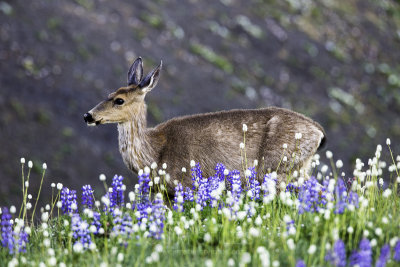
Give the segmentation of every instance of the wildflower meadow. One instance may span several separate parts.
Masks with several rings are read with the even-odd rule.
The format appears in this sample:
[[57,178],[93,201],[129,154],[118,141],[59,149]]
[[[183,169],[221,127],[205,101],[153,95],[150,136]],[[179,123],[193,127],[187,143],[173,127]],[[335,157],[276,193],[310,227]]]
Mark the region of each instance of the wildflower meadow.
[[[275,266],[400,266],[400,198],[398,193],[400,158],[391,152],[389,138],[386,144],[390,154],[389,164],[381,159],[382,146],[378,145],[374,156],[365,163],[358,158],[352,175],[341,174],[342,160],[335,161],[331,151],[324,152],[324,159],[317,154],[313,158],[311,175],[305,175],[295,170],[286,176],[286,181],[279,181],[276,172],[258,168],[258,161],[245,165],[242,170],[227,170],[222,162],[216,164],[214,176],[204,177],[199,163],[192,159],[190,170],[182,169],[182,175],[192,176],[192,187],[183,187],[180,177],[169,177],[167,164],[158,167],[155,163],[138,172],[139,181],[134,188],[126,188],[123,177],[115,175],[111,180],[100,174],[100,180],[104,182],[104,188],[93,188],[89,185],[80,185],[75,188],[66,188],[60,183],[53,183],[49,189],[40,187],[39,192],[30,192],[29,187],[33,162],[21,159],[22,181],[21,190],[23,199],[21,207],[2,207],[0,212],[1,220],[1,235],[0,266]],[[43,208],[37,205],[41,190],[52,190],[53,196]],[[175,187],[175,193],[172,197],[165,194],[167,182],[172,182]],[[290,159],[282,157],[282,164],[290,164]],[[45,179],[46,167],[44,163],[41,180]]]

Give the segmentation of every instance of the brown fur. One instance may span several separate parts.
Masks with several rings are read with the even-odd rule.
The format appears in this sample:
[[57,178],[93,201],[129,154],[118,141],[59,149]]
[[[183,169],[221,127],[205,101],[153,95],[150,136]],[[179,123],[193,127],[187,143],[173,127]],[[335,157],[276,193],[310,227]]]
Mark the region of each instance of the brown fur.
[[[290,171],[303,169],[307,171],[309,167],[307,163],[317,150],[325,134],[323,128],[316,122],[298,113],[285,109],[275,107],[247,110],[234,110],[180,117],[169,120],[152,128],[147,128],[146,121],[146,106],[144,102],[144,95],[156,85],[151,83],[150,86],[141,89],[136,86],[124,87],[119,89],[89,112],[96,122],[103,123],[118,122],[120,152],[127,167],[136,173],[141,169],[155,161],[159,166],[166,162],[168,166],[167,171],[171,177],[168,187],[169,193],[173,194],[174,180],[182,181],[184,186],[191,186],[190,167],[190,161],[194,160],[200,163],[204,177],[211,176],[217,163],[222,163],[230,170],[243,170],[243,152],[238,145],[245,140],[242,128],[243,124],[247,124],[248,130],[245,135],[247,166],[251,166],[254,160],[258,160],[258,171],[277,170],[279,164],[278,174],[281,178]],[[117,98],[122,98],[126,101],[123,106],[116,107],[112,102]],[[295,133],[303,133],[300,140],[295,139]],[[288,158],[287,164],[282,162],[283,155]],[[188,171],[184,176],[181,171],[184,166]],[[283,144],[287,144],[287,149],[283,150]],[[150,81],[157,83],[156,79]]]

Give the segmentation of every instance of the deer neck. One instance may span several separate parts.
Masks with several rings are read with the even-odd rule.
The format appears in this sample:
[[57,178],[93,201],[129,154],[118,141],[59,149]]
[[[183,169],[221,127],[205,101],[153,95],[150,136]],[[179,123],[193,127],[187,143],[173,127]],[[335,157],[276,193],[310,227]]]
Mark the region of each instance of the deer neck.
[[146,166],[150,166],[150,165],[154,160],[154,151],[152,148],[149,135],[148,134],[146,119],[146,106],[144,103],[135,107],[132,113],[133,114],[131,120],[118,124],[119,140],[119,149],[125,164],[128,168],[136,172]]

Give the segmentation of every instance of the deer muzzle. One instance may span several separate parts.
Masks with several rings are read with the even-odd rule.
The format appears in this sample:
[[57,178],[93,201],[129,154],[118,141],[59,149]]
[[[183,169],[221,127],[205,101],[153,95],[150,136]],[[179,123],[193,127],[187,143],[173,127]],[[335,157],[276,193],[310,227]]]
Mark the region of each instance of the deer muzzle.
[[92,115],[93,114],[91,114],[88,112],[89,113],[85,113],[83,117],[84,117],[84,121],[90,126],[97,125],[101,122],[99,121],[95,121]]

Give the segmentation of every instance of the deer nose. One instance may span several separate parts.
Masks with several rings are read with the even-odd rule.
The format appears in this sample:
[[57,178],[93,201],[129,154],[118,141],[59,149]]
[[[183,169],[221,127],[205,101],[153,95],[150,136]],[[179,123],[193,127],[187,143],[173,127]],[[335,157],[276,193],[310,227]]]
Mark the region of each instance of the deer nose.
[[87,123],[93,123],[94,121],[94,120],[91,114],[89,113],[85,113],[84,116],[84,121]]

